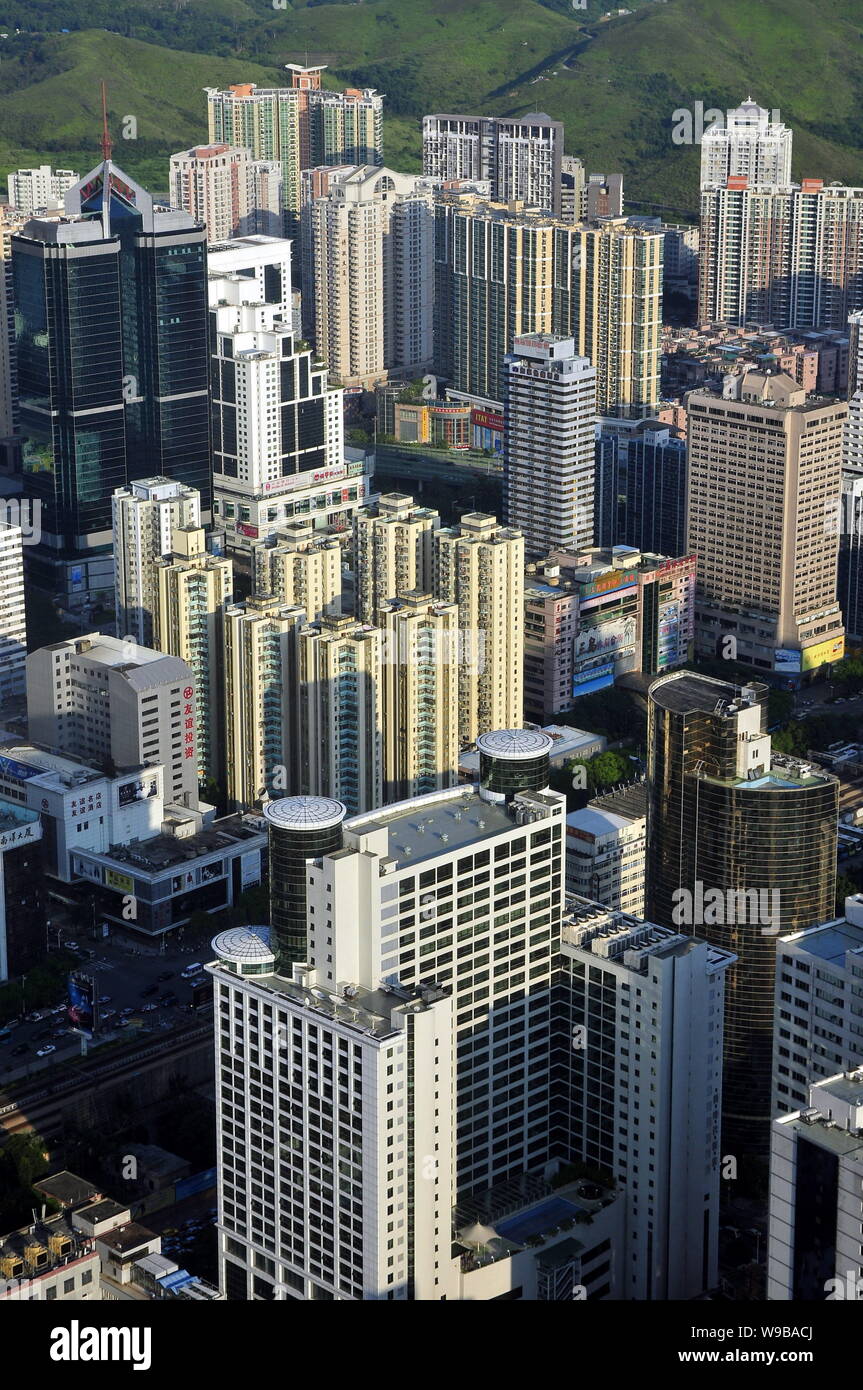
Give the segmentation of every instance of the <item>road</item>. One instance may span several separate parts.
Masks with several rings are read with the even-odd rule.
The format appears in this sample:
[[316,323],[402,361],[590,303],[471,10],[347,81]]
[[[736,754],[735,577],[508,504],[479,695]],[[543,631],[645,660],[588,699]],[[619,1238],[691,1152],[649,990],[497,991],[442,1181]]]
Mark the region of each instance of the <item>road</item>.
[[[188,1022],[189,985],[180,978],[181,971],[190,963],[208,961],[211,956],[207,939],[159,954],[143,954],[140,949],[114,939],[91,941],[78,937],[79,945],[98,951],[95,961],[81,961],[81,969],[95,978],[98,995],[107,1001],[99,1006],[103,1015],[112,1010],[114,1015],[105,1019],[96,1038],[86,1043],[88,1055],[97,1054],[101,1044],[123,1038],[159,1036]],[[0,1042],[0,1084],[48,1072],[59,1061],[67,1061],[82,1053],[85,1046],[81,1036],[72,1030],[66,1019],[64,998],[57,998],[54,1015],[38,1022],[18,1024],[10,1039]],[[118,1027],[120,1011],[134,1009],[125,1028]],[[56,1048],[52,1054],[41,1059],[36,1056],[37,1049],[49,1044]],[[175,992],[179,1002],[172,1006],[162,1003],[163,995]],[[13,1056],[15,1049],[23,1046],[28,1050],[19,1056]],[[145,997],[142,992],[157,986],[156,992]],[[162,974],[170,977],[160,981]]]

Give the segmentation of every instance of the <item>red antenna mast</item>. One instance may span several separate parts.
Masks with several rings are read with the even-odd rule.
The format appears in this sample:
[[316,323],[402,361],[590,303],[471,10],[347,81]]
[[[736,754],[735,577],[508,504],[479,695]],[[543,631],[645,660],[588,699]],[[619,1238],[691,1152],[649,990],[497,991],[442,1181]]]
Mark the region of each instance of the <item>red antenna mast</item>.
[[100,84],[101,88],[102,120],[102,131],[101,144],[103,160],[108,161],[111,159],[112,151],[112,142],[109,134],[107,112],[106,85],[103,79]]

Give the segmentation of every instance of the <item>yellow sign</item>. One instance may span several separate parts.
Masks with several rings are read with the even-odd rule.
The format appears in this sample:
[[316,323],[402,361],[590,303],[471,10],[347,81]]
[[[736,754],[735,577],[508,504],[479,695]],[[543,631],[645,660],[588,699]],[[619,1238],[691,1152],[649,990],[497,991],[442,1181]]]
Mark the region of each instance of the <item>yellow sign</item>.
[[134,878],[109,869],[105,871],[105,882],[106,886],[117,890],[124,893],[132,893],[134,890]]
[[804,672],[816,669],[822,665],[840,660],[844,656],[845,640],[844,635],[829,639],[811,647],[802,650],[802,668]]

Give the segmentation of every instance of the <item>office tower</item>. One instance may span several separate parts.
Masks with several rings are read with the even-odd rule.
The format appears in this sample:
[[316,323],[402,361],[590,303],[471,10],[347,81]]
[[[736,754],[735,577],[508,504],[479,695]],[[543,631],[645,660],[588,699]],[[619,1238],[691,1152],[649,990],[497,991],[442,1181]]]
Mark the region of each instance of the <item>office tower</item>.
[[197,146],[171,156],[169,168],[170,201],[173,207],[182,209],[206,227],[208,242],[215,242],[238,236],[261,234],[280,237],[282,233],[282,175],[280,163],[270,160],[254,160],[248,150],[221,144]]
[[836,597],[838,538],[837,510],[841,488],[841,449],[847,404],[810,398],[786,375],[747,371],[725,380],[722,396],[697,391],[687,395],[689,484],[688,549],[698,555],[695,648],[706,655],[729,657],[799,683],[799,677],[841,657],[844,647],[842,616]]
[[547,335],[517,336],[505,362],[504,514],[506,525],[522,533],[527,557],[544,557],[552,551],[592,545],[594,536],[593,499],[597,377],[590,361],[575,354],[573,339]]
[[843,467],[863,471],[863,331],[863,309],[850,314],[848,319],[849,341],[849,363],[847,392],[849,407],[843,450]]
[[307,795],[337,798],[352,815],[369,810],[383,801],[383,637],[378,628],[349,617],[326,617],[299,629],[296,686],[291,696],[292,712],[296,732],[297,750],[288,788]]
[[[452,1207],[458,1200],[508,1194],[512,1211],[514,1185],[548,1194],[542,1175],[549,1158],[551,987],[559,939],[562,882],[564,798],[547,789],[549,739],[536,731],[495,733],[481,750],[481,783],[377,810],[341,823],[339,806],[286,807],[281,830],[279,802],[267,814],[280,836],[271,861],[279,900],[269,947],[263,930],[216,942],[213,975],[218,1028],[220,1221],[222,1282],[229,1297],[424,1301],[471,1297],[470,1261],[451,1257]],[[255,1116],[232,1102],[245,1091],[252,1030],[262,1051],[262,1115]],[[329,1129],[344,1108],[342,1174],[313,1153],[330,1151]],[[252,1196],[240,1166],[240,1156],[269,1176],[260,1198]],[[336,1117],[319,1108],[325,1067],[331,1067]],[[321,1210],[311,1211],[304,1195],[312,1162]],[[283,1144],[288,1097],[296,1104],[291,1148]],[[292,976],[275,961],[277,940],[287,940]],[[296,904],[301,880],[305,911],[298,922],[280,911]],[[337,840],[329,852],[316,844],[316,826]],[[602,1211],[585,1244],[607,1235]],[[453,960],[456,930],[464,952],[457,974]],[[488,953],[494,937],[496,974],[488,976]],[[509,1279],[482,1299],[521,1282]],[[344,1221],[347,1202],[357,1229]],[[464,1214],[460,1228],[480,1219]]]
[[[309,933],[307,921],[307,862],[342,850],[342,824],[346,815],[346,807],[340,802],[320,796],[297,795],[269,801],[264,809],[269,841],[269,879],[272,931],[271,963],[285,978],[290,978],[292,964],[307,961],[309,953]],[[268,953],[261,948],[264,943],[259,937],[260,945],[248,959],[263,964]]]
[[728,1152],[755,1154],[767,1149],[770,1100],[776,935],[832,918],[835,886],[838,786],[835,779],[807,764],[773,752],[766,728],[766,686],[759,683],[741,687],[701,675],[674,673],[652,683],[648,697],[647,783],[648,787],[647,916],[663,925],[679,926],[738,956],[726,989],[724,1137]]
[[589,358],[597,374],[597,414],[632,418],[652,414],[659,403],[664,238],[662,233],[630,224],[625,218],[610,218],[596,226],[573,230],[574,252],[580,257],[572,299],[571,328],[577,354]]
[[221,782],[224,771],[224,681],[223,666],[224,644],[224,613],[232,598],[233,568],[231,560],[207,553],[205,533],[200,529],[189,527],[175,531],[172,555],[156,562],[156,580],[158,587],[158,620],[155,645],[162,651],[181,658],[193,672],[197,701],[197,756],[199,780]]
[[434,343],[437,369],[448,380],[450,399],[466,398],[499,409],[504,398],[505,360],[517,335],[568,332],[575,228],[555,221],[551,216],[489,201],[472,193],[439,194],[435,202],[435,266]]
[[360,465],[356,483],[343,487],[349,468],[343,458],[342,392],[328,387],[327,374],[308,347],[295,338],[291,318],[290,241],[251,236],[220,244],[209,256],[209,293],[211,321],[215,516],[225,532],[229,549],[250,552],[253,542],[266,540],[285,522],[302,515],[313,516],[320,527],[344,526],[356,504],[365,500],[368,484]]
[[173,552],[175,534],[183,528],[201,526],[200,493],[165,476],[139,479],[126,487],[116,489],[112,498],[112,527],[115,574],[115,602],[117,635],[130,638],[141,646],[157,646],[158,617],[158,584],[157,561]]
[[701,321],[744,325],[748,322],[769,323],[774,329],[845,329],[849,315],[863,304],[863,190],[806,178],[801,185],[772,186],[754,185],[742,177],[730,180],[728,186],[707,188],[701,195],[698,316]]
[[184,661],[117,638],[91,633],[36,650],[27,657],[27,699],[30,737],[36,742],[111,769],[137,768],[158,763],[165,768],[165,802],[195,810],[199,804],[196,747],[196,695],[192,671]]
[[437,510],[415,505],[413,497],[398,492],[380,495],[375,504],[356,513],[353,524],[353,563],[355,578],[355,612],[362,621],[375,621],[378,609],[386,600],[398,598],[411,591],[431,592],[433,587],[434,537],[441,523]]
[[[842,612],[845,631],[849,638],[858,639],[863,636],[863,468],[854,467],[842,469],[842,491],[840,500],[837,599]],[[855,406],[853,397],[849,404],[849,427]]]
[[244,602],[227,606],[224,616],[225,730],[225,767],[228,798],[239,808],[254,808],[286,789],[296,767],[292,720],[297,688],[297,634],[306,617],[301,608],[284,606],[271,597],[252,597]]
[[581,215],[583,220],[592,222],[601,217],[622,217],[624,203],[623,190],[623,174],[590,173],[583,187]]
[[685,442],[671,437],[669,428],[657,428],[654,422],[645,422],[633,433],[601,432],[596,440],[596,472],[594,492],[594,529],[597,544],[604,547],[621,545],[632,546],[644,552],[675,556],[684,554],[687,548],[687,452]]
[[308,210],[308,238],[313,269],[314,333],[318,354],[335,378],[345,387],[371,387],[391,371],[408,374],[420,372],[432,361],[433,247],[434,228],[432,190],[422,179],[371,165],[332,172],[326,195],[312,200]]
[[772,1094],[773,1114],[807,1108],[808,1086],[860,1064],[863,1054],[863,898],[857,895],[845,899],[845,915],[778,939],[777,947]]
[[59,169],[53,170],[48,164],[28,169],[20,169],[8,175],[8,200],[10,205],[23,215],[30,216],[41,212],[62,208],[65,193],[78,181],[80,175],[70,170]]
[[545,567],[528,566],[524,587],[524,718],[540,725],[573,706],[573,642],[578,620],[579,596],[577,587],[563,579],[555,566]]
[[0,704],[24,694],[26,686],[25,661],[27,649],[27,635],[25,609],[22,531],[20,526],[0,523]]
[[723,999],[735,955],[701,939],[577,901],[564,916],[561,940],[561,964],[553,1040],[555,1073],[559,1077],[554,1132],[572,1161],[606,1169],[624,1188],[626,1207],[626,1263],[621,1298],[663,1300],[693,1298],[715,1286],[718,1276],[720,1153],[719,1119],[722,1090]]
[[767,1299],[773,1301],[860,1300],[863,1292],[860,1270],[860,1238],[863,1210],[863,1067],[810,1085],[807,1107],[774,1121],[772,1131],[767,1268]]
[[519,532],[498,525],[496,518],[480,513],[463,514],[459,526],[437,530],[434,543],[434,595],[439,601],[458,604],[461,641],[459,669],[459,733],[462,744],[473,744],[479,735],[498,728],[519,728],[523,722],[524,580],[524,540]]
[[0,801],[0,983],[23,976],[44,959],[46,952],[46,907],[44,897],[44,864],[42,850],[43,826],[39,812],[4,797]]
[[564,135],[563,125],[542,113],[531,113],[519,118],[452,115],[428,115],[423,118],[423,167],[425,175],[446,181],[456,179],[489,181],[491,199],[503,203],[517,201],[557,216],[561,216],[561,182]]
[[727,111],[725,118],[709,126],[701,138],[701,189],[726,186],[729,178],[747,178],[751,186],[758,184],[786,187],[791,182],[792,130],[777,119],[779,113],[761,108],[749,97],[737,109]]
[[583,219],[582,205],[585,185],[585,173],[583,161],[575,156],[563,155],[561,161],[561,195],[560,216],[563,221],[570,223],[580,223]]
[[286,88],[259,88],[254,83],[234,84],[226,90],[207,88],[210,142],[248,149],[255,160],[274,161],[281,163],[286,232],[293,234],[298,230],[302,170],[325,164],[382,164],[382,115],[383,97],[371,89],[331,92],[321,89],[322,67],[302,67],[289,63],[291,86]]
[[567,815],[566,848],[566,884],[567,892],[634,916],[643,917],[645,909],[644,881],[646,846],[646,793],[643,784],[639,784],[593,799],[582,809]]
[[301,607],[311,623],[324,617],[341,615],[343,582],[342,569],[343,546],[337,537],[315,532],[310,520],[288,527],[270,542],[253,546],[253,591],[259,595],[271,595],[284,605]]
[[413,799],[448,788],[457,782],[459,742],[459,675],[461,659],[458,604],[438,603],[422,592],[410,592],[381,604],[377,619],[385,643],[382,676],[384,719],[384,799],[389,802]]
[[[199,491],[205,517],[210,507],[209,371],[206,326],[206,232],[184,213],[157,210],[150,195],[107,159],[66,193],[67,218],[32,220],[12,241],[23,459],[25,490],[41,502],[42,538],[28,558],[33,581],[73,608],[104,598],[113,586],[111,496],[132,479],[164,474]],[[67,310],[71,301],[80,306],[74,315]]]

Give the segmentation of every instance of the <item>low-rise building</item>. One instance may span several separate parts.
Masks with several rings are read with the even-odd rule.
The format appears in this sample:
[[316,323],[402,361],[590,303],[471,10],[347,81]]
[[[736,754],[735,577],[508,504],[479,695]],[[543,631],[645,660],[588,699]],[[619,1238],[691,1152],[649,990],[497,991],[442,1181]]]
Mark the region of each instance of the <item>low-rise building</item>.
[[567,817],[566,860],[566,891],[603,904],[607,907],[640,916],[644,914],[645,900],[644,887],[646,840],[646,807],[642,783],[617,793],[597,798]]

